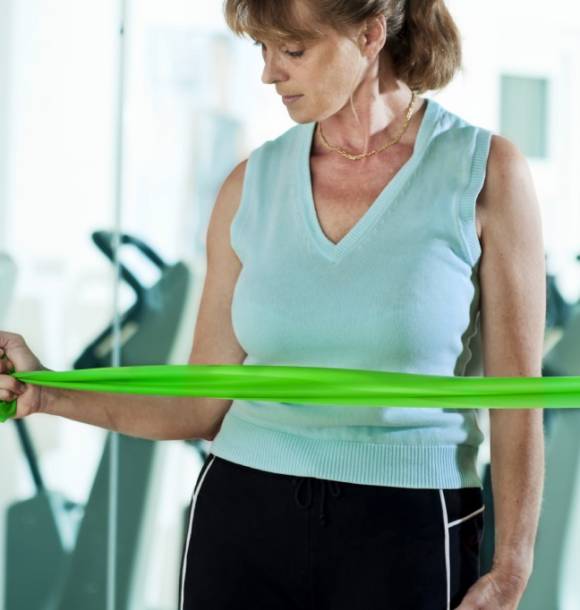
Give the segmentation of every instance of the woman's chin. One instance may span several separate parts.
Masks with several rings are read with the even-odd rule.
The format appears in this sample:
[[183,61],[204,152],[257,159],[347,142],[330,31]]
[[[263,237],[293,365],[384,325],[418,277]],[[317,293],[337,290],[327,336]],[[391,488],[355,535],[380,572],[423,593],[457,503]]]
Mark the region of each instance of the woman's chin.
[[300,111],[296,109],[287,108],[289,116],[293,120],[297,123],[304,124],[308,123],[315,120],[307,114],[304,110]]

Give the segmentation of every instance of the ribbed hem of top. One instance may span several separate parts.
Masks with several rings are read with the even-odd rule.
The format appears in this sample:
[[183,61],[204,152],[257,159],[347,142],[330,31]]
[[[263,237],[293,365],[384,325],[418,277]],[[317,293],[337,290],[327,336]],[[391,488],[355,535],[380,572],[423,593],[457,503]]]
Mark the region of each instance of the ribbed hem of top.
[[228,461],[264,471],[296,476],[304,476],[369,485],[401,487],[405,488],[452,489],[483,486],[477,470],[478,448],[470,445],[396,445],[332,439],[328,438],[314,439],[259,426],[238,417],[229,412],[223,420],[221,429],[212,442],[209,452]]

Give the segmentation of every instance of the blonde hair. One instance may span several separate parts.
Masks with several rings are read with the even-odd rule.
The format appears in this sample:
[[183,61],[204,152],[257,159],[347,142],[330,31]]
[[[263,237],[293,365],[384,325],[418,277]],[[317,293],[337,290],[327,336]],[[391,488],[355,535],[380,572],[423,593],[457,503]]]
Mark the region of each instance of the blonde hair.
[[[329,26],[341,33],[348,33],[368,19],[384,15],[387,22],[387,39],[383,52],[389,53],[392,59],[396,76],[418,92],[442,89],[452,80],[461,65],[462,55],[459,31],[443,0],[224,0],[224,14],[227,25],[237,35],[247,35],[258,40],[315,40],[322,36],[321,25]],[[304,25],[296,8],[299,1],[308,8],[313,19]]]

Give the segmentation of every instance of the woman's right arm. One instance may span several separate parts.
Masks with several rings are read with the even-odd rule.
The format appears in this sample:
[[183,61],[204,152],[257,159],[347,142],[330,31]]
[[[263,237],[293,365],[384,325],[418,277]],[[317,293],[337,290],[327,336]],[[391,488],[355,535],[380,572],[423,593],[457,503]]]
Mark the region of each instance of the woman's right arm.
[[[157,440],[170,440],[199,438],[212,440],[221,426],[222,421],[233,401],[229,399],[198,397],[170,397],[93,392],[26,385],[24,391],[17,391],[16,380],[4,374],[9,371],[0,360],[0,400],[11,400],[15,397],[9,391],[16,392],[19,418],[34,412],[51,414],[86,423],[132,436]],[[210,218],[207,234],[207,270],[195,327],[192,349],[188,360],[188,364],[242,364],[246,356],[233,331],[231,313],[231,306],[235,285],[241,269],[241,264],[230,243],[230,225],[240,203],[246,160],[234,168],[221,187]],[[20,335],[0,332],[0,344],[18,371],[34,370],[44,368],[28,348]]]
[[201,397],[171,397],[108,393],[52,388],[42,388],[42,402],[38,412],[59,416],[96,426],[131,436],[153,440],[204,439],[209,440],[212,420],[212,406],[209,399]]

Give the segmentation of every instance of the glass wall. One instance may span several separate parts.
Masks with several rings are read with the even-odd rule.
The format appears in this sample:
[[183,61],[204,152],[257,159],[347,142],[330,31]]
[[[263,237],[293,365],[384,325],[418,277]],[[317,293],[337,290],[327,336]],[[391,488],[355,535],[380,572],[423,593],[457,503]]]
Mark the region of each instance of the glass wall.
[[[91,231],[110,227],[113,209],[114,143],[114,101],[116,56],[114,22],[116,7],[109,3],[23,1],[3,0],[0,4],[1,53],[0,98],[0,248],[3,270],[1,329],[22,334],[38,357],[51,369],[69,370],[87,345],[109,324],[112,312],[112,269],[91,243]],[[9,422],[0,428],[0,454],[3,465],[0,476],[0,549],[0,597],[3,608],[58,608],[55,598],[67,577],[69,559],[73,556],[85,507],[90,496],[106,438],[105,431],[66,420],[38,415],[17,426]],[[92,527],[87,520],[86,536],[102,536],[101,524]],[[104,566],[104,555],[98,551],[93,558]]]
[[[188,360],[206,268],[205,243],[208,220],[219,188],[232,168],[263,142],[276,137],[294,124],[272,86],[261,83],[262,55],[249,41],[236,38],[225,28],[221,0],[184,1],[0,0],[0,293],[0,329],[21,334],[46,367],[55,370],[111,366],[114,349],[113,319],[121,316],[121,365],[184,363]],[[114,610],[176,610],[180,565],[193,486],[210,445],[205,440],[152,442],[109,433],[102,428],[41,414],[0,426],[0,597],[4,610]],[[542,208],[548,269],[550,319],[544,353],[563,342],[550,361],[554,374],[580,375],[574,360],[576,302],[580,297],[580,276],[576,256],[580,251],[580,180],[578,176],[580,123],[574,110],[580,95],[580,12],[572,1],[558,0],[548,29],[539,3],[491,1],[481,8],[448,0],[464,38],[464,69],[443,92],[427,94],[468,120],[509,137],[514,132],[530,138],[530,164]],[[552,420],[547,448],[549,481],[538,542],[537,567],[530,591],[548,591],[554,608],[569,610],[579,607],[580,590],[572,575],[580,554],[580,457],[575,448],[580,435],[576,422],[560,414]],[[117,255],[125,271],[116,288],[114,236],[118,230],[124,239]],[[479,455],[482,476],[490,455],[488,438]],[[110,475],[111,442],[118,452],[113,480]],[[111,515],[111,490],[118,515]],[[535,607],[527,597],[521,609]],[[520,120],[529,116],[530,132]]]

